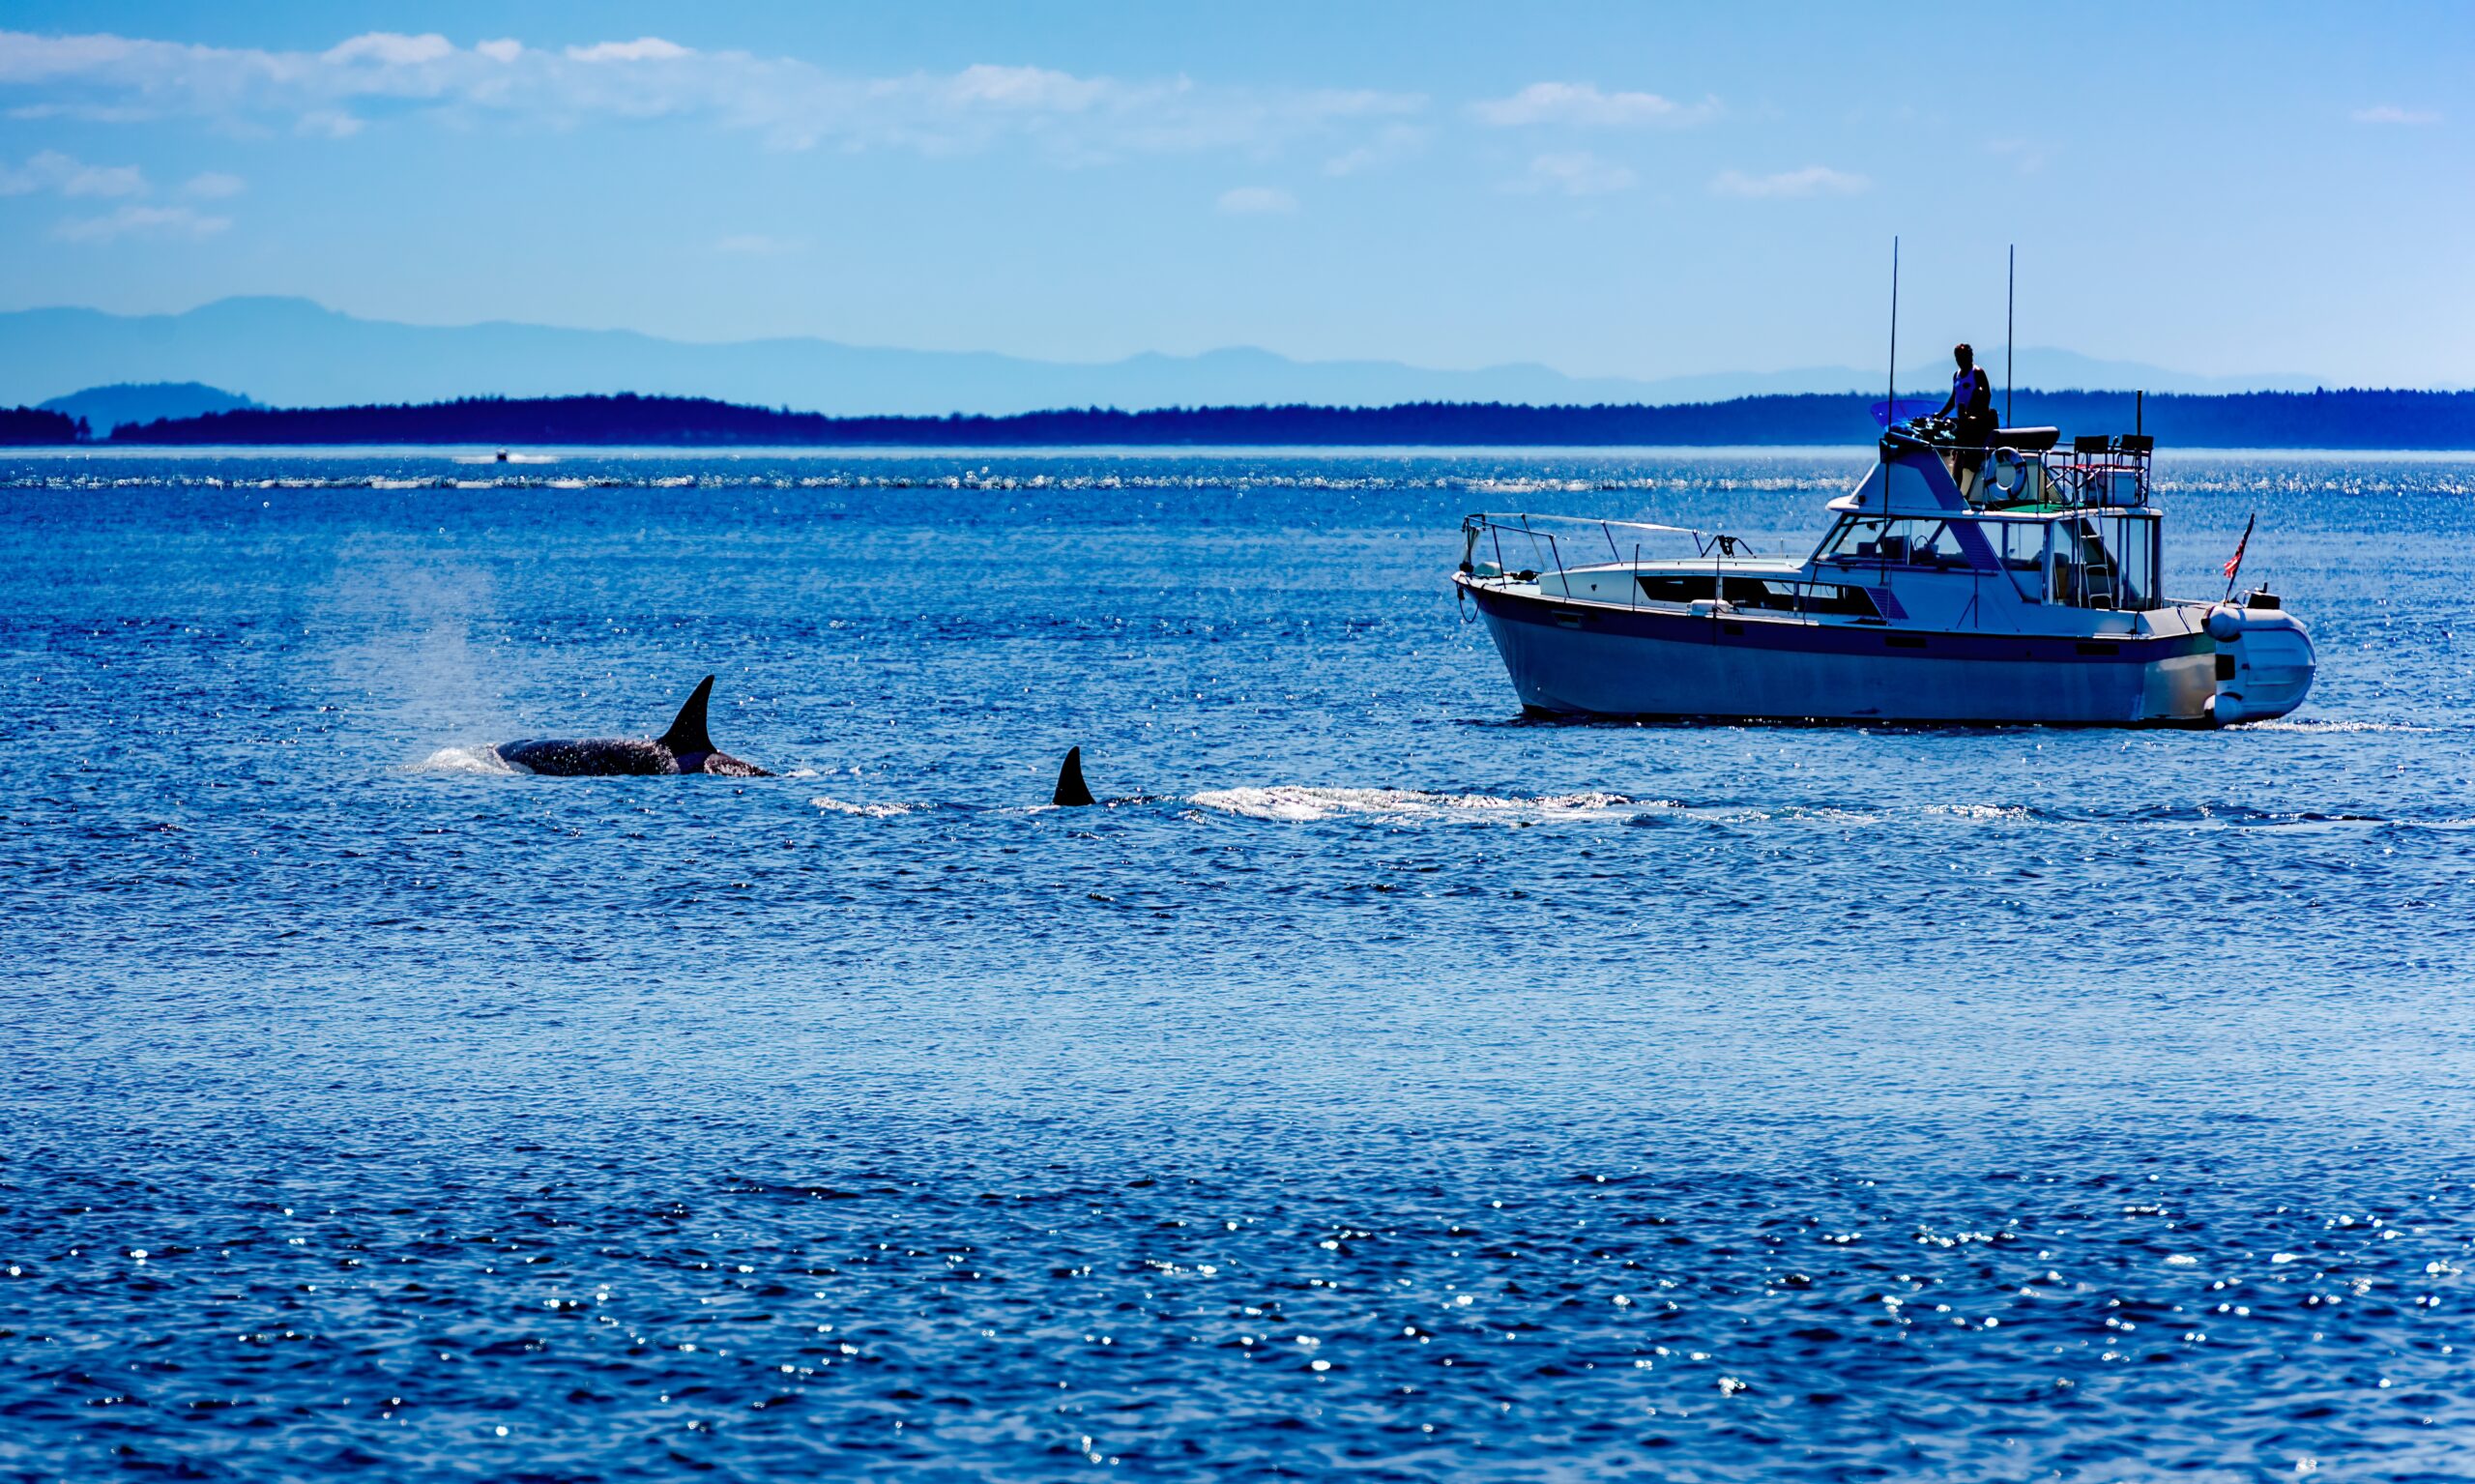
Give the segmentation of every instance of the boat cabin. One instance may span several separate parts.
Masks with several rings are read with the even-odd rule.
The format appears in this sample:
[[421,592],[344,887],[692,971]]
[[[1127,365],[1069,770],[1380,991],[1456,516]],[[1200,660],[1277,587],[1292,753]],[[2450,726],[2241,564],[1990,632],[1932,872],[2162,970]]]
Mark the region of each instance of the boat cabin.
[[1859,488],[1828,506],[1837,518],[1813,554],[1816,570],[1870,574],[1878,585],[1900,570],[2003,574],[2024,602],[2134,612],[2163,607],[2161,518],[2149,496],[2153,440],[2137,434],[2082,436],[2062,454],[2056,428],[2000,428],[1988,450],[1950,450],[1896,430],[1883,440],[1882,459]]

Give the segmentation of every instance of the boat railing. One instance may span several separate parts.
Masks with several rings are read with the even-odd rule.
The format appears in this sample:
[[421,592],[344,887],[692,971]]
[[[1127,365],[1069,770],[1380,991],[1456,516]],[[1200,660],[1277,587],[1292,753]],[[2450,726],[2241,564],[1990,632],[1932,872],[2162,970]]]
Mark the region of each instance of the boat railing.
[[1464,575],[1529,580],[1551,570],[1563,577],[1568,567],[1600,565],[1599,548],[1605,548],[1607,563],[1638,566],[1645,560],[1681,559],[1686,542],[1697,560],[1752,553],[1752,548],[1742,538],[1727,533],[1656,523],[1545,514],[1478,512],[1464,519],[1465,551],[1461,568]]
[[1985,444],[1957,443],[1948,419],[1919,419],[1892,429],[1884,438],[1884,451],[1922,447],[1947,456],[1965,455],[1973,475],[1966,491],[1971,504],[1995,507],[2040,505],[2069,508],[2137,508],[2150,505],[2154,437],[2142,434],[2087,434],[2072,437],[2066,450],[2057,429],[2047,427],[1998,428]]
[[2070,462],[2059,467],[2079,506],[2132,507],[2149,505],[2154,438],[2142,434],[2079,435],[2072,440]]

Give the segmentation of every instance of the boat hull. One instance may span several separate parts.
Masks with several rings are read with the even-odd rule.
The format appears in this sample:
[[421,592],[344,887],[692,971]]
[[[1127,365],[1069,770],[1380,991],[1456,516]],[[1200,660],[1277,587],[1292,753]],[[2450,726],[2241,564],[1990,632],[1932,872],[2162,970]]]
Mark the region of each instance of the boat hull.
[[1721,613],[1707,615],[1574,604],[1466,583],[1489,628],[1526,711],[1577,717],[2098,726],[2204,726],[2213,724],[2217,647],[2205,633],[2090,637],[1936,632]]

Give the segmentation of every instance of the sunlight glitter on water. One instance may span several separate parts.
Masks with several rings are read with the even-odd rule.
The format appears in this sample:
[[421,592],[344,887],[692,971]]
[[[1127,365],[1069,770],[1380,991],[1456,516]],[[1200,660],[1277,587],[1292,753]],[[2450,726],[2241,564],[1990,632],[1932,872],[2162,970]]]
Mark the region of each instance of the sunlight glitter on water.
[[[2322,684],[2291,721],[2208,733],[1542,726],[1522,720],[1498,658],[1451,604],[1457,521],[1480,486],[1711,529],[1806,534],[1856,454],[869,457],[562,454],[559,490],[411,453],[0,461],[2,692],[0,913],[10,928],[9,1077],[0,1079],[0,1472],[30,1476],[1046,1477],[1098,1467],[1166,1476],[1880,1478],[2450,1477],[2469,1473],[2464,1293],[2475,1244],[2475,670],[2460,641],[2470,470],[2425,460],[2186,460],[2168,552],[2180,590],[2209,593],[2260,491],[2278,491],[2251,545],[2320,645]],[[702,674],[719,673],[716,738],[783,778],[517,777],[480,740],[657,730]],[[1104,808],[1049,807],[1060,757],[1082,744]]]
[[1616,793],[1583,793],[1527,798],[1470,794],[1445,794],[1407,789],[1367,789],[1273,786],[1202,791],[1189,797],[1192,803],[1204,808],[1259,820],[1308,822],[1347,816],[1396,819],[1441,816],[1517,817],[1541,819],[1616,817],[1636,802]]

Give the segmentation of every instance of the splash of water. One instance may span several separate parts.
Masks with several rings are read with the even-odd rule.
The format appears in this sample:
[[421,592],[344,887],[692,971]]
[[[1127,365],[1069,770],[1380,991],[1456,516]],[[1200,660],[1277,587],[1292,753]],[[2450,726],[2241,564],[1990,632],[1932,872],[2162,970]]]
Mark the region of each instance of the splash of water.
[[1202,791],[1189,799],[1198,807],[1253,819],[1287,822],[1308,822],[1354,815],[1381,818],[1412,818],[1458,815],[1532,818],[1605,817],[1636,805],[1636,800],[1618,794],[1594,792],[1529,797],[1396,789],[1275,786]]

